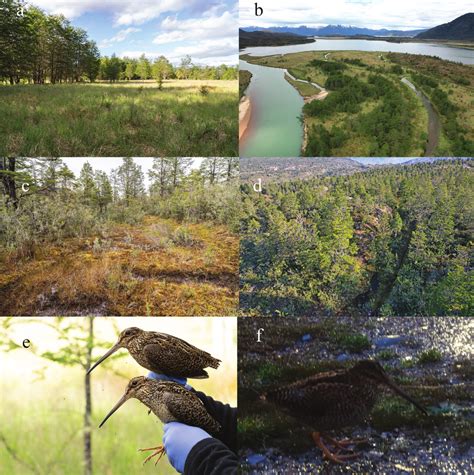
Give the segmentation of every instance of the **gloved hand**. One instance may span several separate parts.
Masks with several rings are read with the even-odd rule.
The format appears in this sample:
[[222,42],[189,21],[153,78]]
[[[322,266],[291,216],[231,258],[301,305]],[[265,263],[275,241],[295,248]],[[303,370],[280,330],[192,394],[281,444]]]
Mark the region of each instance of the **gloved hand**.
[[193,388],[191,386],[187,384],[187,379],[185,378],[174,378],[163,374],[159,374],[152,372],[150,372],[147,377],[153,379],[155,379],[159,381],[172,381],[177,383],[185,387],[185,389],[190,390]]
[[171,422],[164,425],[164,430],[163,443],[169,460],[172,466],[180,473],[184,473],[185,464],[188,456],[194,446],[201,441],[211,437],[208,433],[201,429],[193,426],[189,426],[178,422]]

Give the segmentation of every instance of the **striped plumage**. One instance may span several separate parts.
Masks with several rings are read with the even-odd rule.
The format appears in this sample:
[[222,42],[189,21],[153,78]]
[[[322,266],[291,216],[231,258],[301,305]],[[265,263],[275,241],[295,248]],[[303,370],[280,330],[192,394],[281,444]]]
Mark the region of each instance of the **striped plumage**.
[[292,415],[298,418],[303,418],[312,424],[318,430],[322,431],[335,430],[362,423],[366,419],[377,399],[378,394],[377,385],[367,378],[353,370],[339,370],[321,373],[271,391],[266,394],[266,399],[279,405]]
[[[135,398],[139,400],[153,412],[163,423],[178,422],[203,429],[211,435],[215,435],[220,432],[221,426],[208,412],[203,403],[195,393],[186,389],[178,383],[169,381],[159,381],[141,376],[130,379],[123,396],[106,416],[99,427],[102,427],[105,423],[128,399]],[[139,450],[154,452],[145,459],[144,464],[156,456],[155,466],[165,453],[165,448],[162,445]]]
[[143,367],[156,373],[178,378],[191,378],[202,379],[210,377],[204,368],[218,368],[220,361],[207,352],[200,349],[177,337],[164,333],[142,330],[136,327],[132,327],[122,331],[116,344],[90,368],[89,373],[104,360],[120,348],[126,348],[134,359]]
[[[323,433],[360,424],[366,420],[377,400],[382,385],[390,388],[396,393],[413,404],[426,415],[426,410],[392,382],[380,364],[370,360],[358,361],[351,369],[325,372],[307,378],[275,389],[266,393],[262,398],[274,403],[302,422],[311,424],[316,431],[312,435],[316,444],[322,451],[324,457],[338,464],[354,458],[358,455],[346,447],[362,442],[349,440],[340,442]],[[334,447],[335,452],[328,449],[327,442]]]

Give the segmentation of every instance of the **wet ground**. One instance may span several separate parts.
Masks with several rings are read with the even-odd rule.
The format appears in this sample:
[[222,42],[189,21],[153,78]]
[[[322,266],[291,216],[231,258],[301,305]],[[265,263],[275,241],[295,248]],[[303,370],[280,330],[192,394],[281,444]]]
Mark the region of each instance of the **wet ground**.
[[[378,318],[357,320],[346,318],[332,320],[316,318],[310,319],[280,318],[253,321],[248,319],[239,323],[239,375],[240,381],[239,406],[241,418],[239,429],[243,447],[244,472],[256,474],[341,473],[431,473],[469,474],[474,472],[472,439],[474,434],[473,377],[473,352],[474,318]],[[355,360],[376,358],[395,380],[428,409],[429,417],[422,416],[389,393],[384,393],[373,411],[367,425],[346,430],[335,435],[367,438],[368,442],[358,448],[361,457],[347,465],[336,465],[323,461],[320,450],[313,446],[309,435],[313,427],[301,427],[301,422],[282,415],[277,409],[267,407],[257,397],[268,388],[296,380],[327,369],[351,366]],[[264,327],[262,343],[256,343],[256,330]]]

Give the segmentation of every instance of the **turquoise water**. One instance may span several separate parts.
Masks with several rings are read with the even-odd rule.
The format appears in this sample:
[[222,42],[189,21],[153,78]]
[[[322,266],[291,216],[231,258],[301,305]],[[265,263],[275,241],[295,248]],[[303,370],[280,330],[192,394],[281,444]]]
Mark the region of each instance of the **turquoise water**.
[[240,68],[250,71],[253,76],[246,93],[251,102],[251,119],[246,133],[240,142],[240,157],[271,157],[277,156],[288,157],[299,156],[303,138],[303,127],[299,118],[304,104],[303,100],[299,94],[284,78],[284,70],[275,68],[269,68],[251,64],[240,60]]

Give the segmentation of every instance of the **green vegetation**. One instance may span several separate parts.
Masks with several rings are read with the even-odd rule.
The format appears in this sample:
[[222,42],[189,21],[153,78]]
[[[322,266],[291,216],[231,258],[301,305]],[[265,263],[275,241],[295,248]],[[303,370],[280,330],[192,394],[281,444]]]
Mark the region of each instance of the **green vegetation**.
[[418,362],[421,364],[425,364],[434,363],[438,362],[442,360],[442,355],[440,351],[434,348],[421,352],[418,358]]
[[249,85],[252,77],[252,75],[249,71],[245,70],[240,70],[239,73],[239,94],[241,99],[245,94],[245,92]]
[[[102,80],[112,81],[123,80],[140,80],[155,79],[159,81],[166,79],[202,79],[211,80],[216,79],[233,80],[237,79],[237,67],[229,67],[225,65],[210,67],[193,65],[190,56],[183,57],[178,67],[173,66],[166,57],[161,56],[152,61],[143,55],[139,58],[101,57],[95,42],[89,39],[86,31],[75,27],[64,16],[47,14],[37,7],[31,6],[23,11],[23,15],[16,14],[22,3],[16,0],[9,0],[3,4],[0,20],[0,42],[2,49],[0,56],[0,82],[6,82],[10,84],[29,83],[38,84],[68,82],[66,83]],[[10,39],[15,37],[15,43]]]
[[[237,114],[238,100],[235,82],[164,81],[162,91],[156,83],[104,85],[94,84],[70,84],[42,86],[17,86],[0,87],[0,156],[233,156],[237,156],[238,144],[237,133],[238,121]],[[205,96],[198,90],[201,84],[210,86],[210,92]]]
[[474,115],[472,111],[472,93],[474,85],[474,67],[442,60],[436,57],[428,57],[416,55],[390,53],[388,57],[391,61],[407,69],[410,73],[414,83],[429,97],[441,118],[444,132],[450,147],[444,153],[455,156],[474,156]]
[[474,198],[472,160],[450,160],[433,163],[391,167],[349,175],[268,184],[262,194],[254,193],[250,185],[243,185],[243,210],[241,232],[241,307],[244,315],[309,315],[318,312],[334,315],[346,314],[413,315],[474,315],[472,257],[472,218]]
[[[263,57],[242,57],[248,62],[269,67],[286,68],[294,77],[319,84],[325,87],[329,93],[324,100],[308,100],[303,109],[307,133],[304,156],[422,156],[427,153],[428,139],[432,139],[429,147],[435,147],[435,156],[472,156],[474,148],[474,113],[472,107],[472,85],[474,81],[474,67],[426,56],[391,53],[383,56],[376,52],[337,51],[331,52],[313,51]],[[402,77],[409,77],[430,100],[441,120],[442,128],[440,138],[432,132],[433,137],[428,136],[428,113],[419,97],[401,82]],[[312,95],[311,91],[301,89],[296,82],[288,81],[305,97]]]
[[142,55],[139,59],[110,57],[100,57],[96,44],[89,39],[85,31],[75,27],[63,16],[46,14],[34,6],[28,6],[23,17],[16,14],[18,1],[2,6],[0,23],[0,156],[238,156],[237,81],[237,68],[228,66],[204,67],[194,65],[189,55],[183,58],[180,65],[175,67],[163,55],[152,61]]
[[239,30],[239,48],[242,49],[249,47],[264,46],[277,46],[297,44],[311,43],[315,41],[313,38],[308,38],[304,36],[290,33],[279,33],[264,31],[254,31],[250,32],[240,29]]
[[[143,169],[130,158],[124,158],[122,164],[109,174],[85,162],[79,176],[75,175],[62,160],[0,159],[0,313],[5,314],[48,314],[177,315],[227,315],[235,313],[238,302],[238,189],[235,182],[237,158],[205,158],[199,169],[190,169],[192,158],[149,158],[149,186],[145,187]],[[24,182],[31,184],[28,193],[20,190]]]

